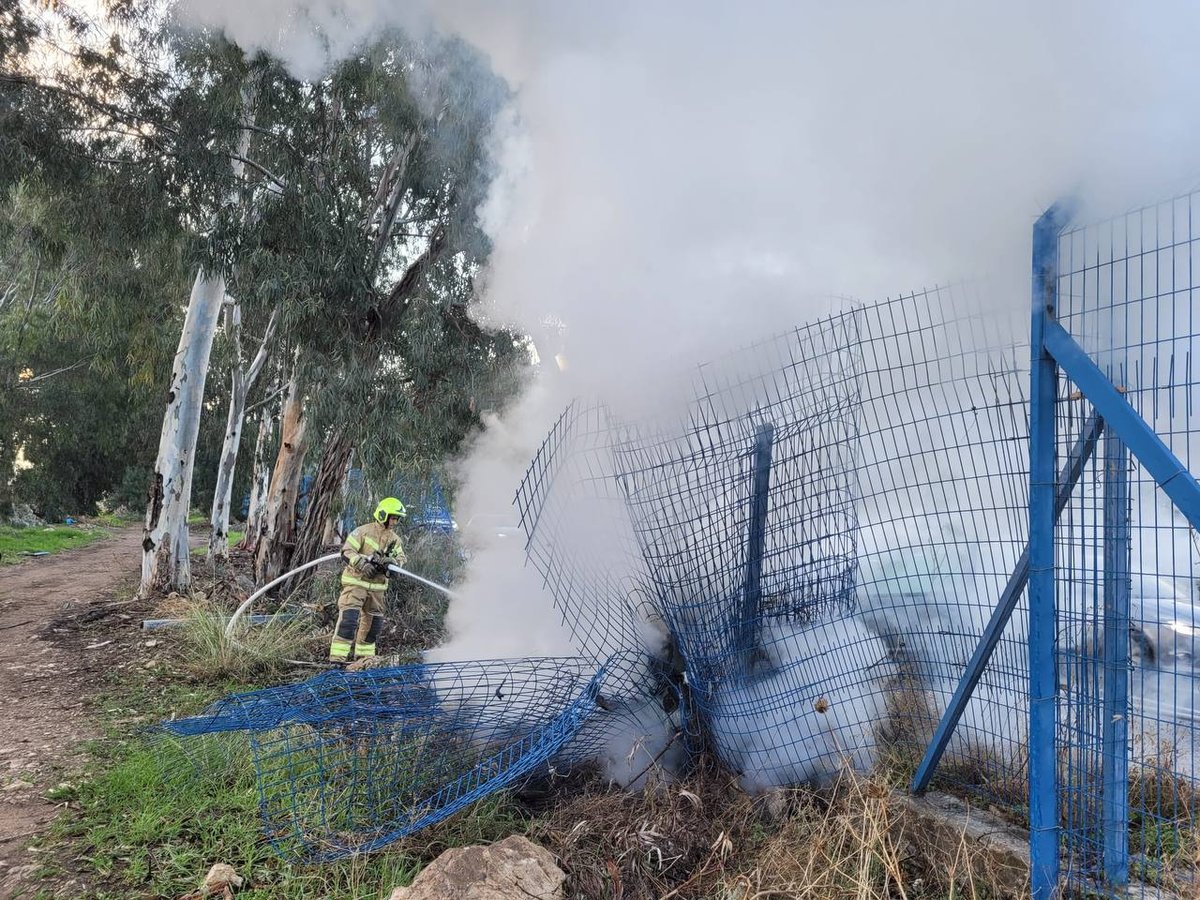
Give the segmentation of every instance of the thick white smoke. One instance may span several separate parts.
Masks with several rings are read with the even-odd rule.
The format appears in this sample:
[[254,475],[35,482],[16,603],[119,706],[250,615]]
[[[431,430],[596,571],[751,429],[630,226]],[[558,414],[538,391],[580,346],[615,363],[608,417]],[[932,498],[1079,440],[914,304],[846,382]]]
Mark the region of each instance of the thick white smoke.
[[[464,466],[473,514],[504,515],[530,455],[568,396],[599,393],[628,415],[668,413],[679,401],[679,369],[826,310],[831,293],[873,299],[915,286],[986,273],[999,276],[978,303],[1024,308],[1028,301],[1029,231],[1042,209],[1066,193],[1079,192],[1096,207],[1119,207],[1189,185],[1200,151],[1200,133],[1188,115],[1200,84],[1200,58],[1192,48],[1200,7],[1181,2],[1146,5],[1109,2],[865,3],[565,2],[550,0],[403,2],[399,0],[181,0],[182,20],[223,28],[241,44],[272,49],[309,77],[386,25],[455,33],[481,49],[515,89],[513,106],[498,122],[494,152],[501,171],[481,215],[496,244],[486,281],[487,317],[535,335],[544,362],[561,353],[567,369],[544,378],[539,395],[516,406],[500,432],[483,438]],[[516,562],[482,550],[475,557],[467,603],[451,609],[452,657],[536,653],[561,644],[559,620],[533,578],[511,575]],[[548,319],[564,323],[561,335],[545,340]],[[499,453],[498,442],[524,452]]]

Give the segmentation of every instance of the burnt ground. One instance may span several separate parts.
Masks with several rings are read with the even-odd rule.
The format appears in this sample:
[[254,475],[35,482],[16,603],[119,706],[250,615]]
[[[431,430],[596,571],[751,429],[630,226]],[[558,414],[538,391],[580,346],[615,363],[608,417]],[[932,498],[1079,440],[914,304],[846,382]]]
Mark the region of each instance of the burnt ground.
[[[0,569],[0,899],[31,889],[41,860],[28,843],[46,828],[59,810],[46,794],[73,777],[84,763],[83,743],[99,734],[94,714],[96,697],[120,670],[136,665],[143,640],[140,624],[151,603],[133,600],[140,560],[141,528],[119,528],[97,543]],[[77,895],[86,895],[88,886],[78,883],[61,885]]]

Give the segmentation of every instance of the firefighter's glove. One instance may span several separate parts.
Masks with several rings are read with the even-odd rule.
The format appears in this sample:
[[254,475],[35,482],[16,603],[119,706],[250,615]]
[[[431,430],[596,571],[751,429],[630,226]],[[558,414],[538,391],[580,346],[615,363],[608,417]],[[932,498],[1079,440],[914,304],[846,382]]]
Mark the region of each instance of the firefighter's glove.
[[372,556],[370,561],[373,568],[373,575],[378,576],[389,574],[389,567],[394,561],[388,557],[381,554],[377,554]]

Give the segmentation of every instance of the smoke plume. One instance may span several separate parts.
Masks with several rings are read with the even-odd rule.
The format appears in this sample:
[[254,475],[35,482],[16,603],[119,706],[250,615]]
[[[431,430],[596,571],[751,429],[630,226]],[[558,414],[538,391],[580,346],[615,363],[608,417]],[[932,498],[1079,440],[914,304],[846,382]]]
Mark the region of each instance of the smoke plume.
[[[997,275],[978,303],[1022,309],[1027,303],[1030,226],[1048,204],[1073,191],[1098,208],[1121,207],[1188,186],[1200,148],[1190,109],[1200,83],[1200,61],[1189,41],[1200,25],[1200,7],[1180,2],[1147,5],[1110,2],[866,3],[760,2],[755,4],[445,0],[418,4],[391,0],[182,0],[181,20],[223,29],[237,42],[279,53],[300,75],[313,76],[384,26],[457,34],[481,49],[514,89],[513,106],[497,121],[493,152],[500,171],[480,215],[495,242],[482,305],[487,321],[515,325],[534,337],[544,370],[536,391],[482,438],[464,464],[470,515],[511,515],[510,500],[527,462],[567,397],[601,394],[624,416],[663,416],[679,403],[682,368],[828,310],[830,295],[875,299],[927,283],[986,274]],[[451,611],[452,634],[473,655],[544,651],[560,641],[558,619],[533,578],[513,576],[497,553],[479,551],[466,592],[470,602]]]

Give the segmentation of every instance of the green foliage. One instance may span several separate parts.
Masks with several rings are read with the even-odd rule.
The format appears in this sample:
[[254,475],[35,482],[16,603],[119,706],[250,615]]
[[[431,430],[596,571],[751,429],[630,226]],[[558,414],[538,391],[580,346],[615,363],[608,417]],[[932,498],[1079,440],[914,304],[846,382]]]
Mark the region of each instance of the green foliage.
[[[317,81],[298,80],[268,55],[251,56],[218,35],[167,29],[157,8],[119,2],[113,8],[121,29],[95,25],[62,3],[29,17],[24,6],[0,20],[15,36],[0,57],[14,77],[0,84],[0,159],[17,162],[0,180],[0,474],[9,471],[19,448],[34,465],[13,483],[0,476],[0,510],[19,498],[48,515],[90,513],[102,498],[134,507],[144,500],[157,449],[165,388],[189,286],[198,266],[221,269],[242,310],[246,349],[252,352],[273,310],[280,314],[272,360],[250,399],[254,403],[287,377],[287,367],[298,358],[311,438],[342,434],[372,477],[387,478],[400,469],[434,464],[457,452],[484,410],[500,408],[517,391],[530,357],[523,337],[478,326],[469,313],[490,246],[476,219],[493,174],[486,143],[507,90],[480,55],[459,41],[388,33]],[[214,487],[235,352],[229,334],[219,331],[206,384],[206,412],[196,444],[192,504],[208,509]],[[77,50],[70,64],[52,72],[36,66],[28,50],[66,30]],[[235,508],[247,488],[253,429],[246,428],[234,485]]]
[[22,561],[26,553],[46,552],[51,553],[86,545],[107,536],[107,532],[98,528],[83,528],[67,526],[19,527],[0,526],[0,565],[11,565]]
[[131,469],[140,474],[139,499],[143,499],[157,442],[159,397],[174,341],[162,326],[178,317],[178,297],[185,282],[172,232],[143,233],[154,218],[152,209],[137,217],[120,198],[139,190],[127,170],[80,172],[68,187],[28,180],[13,187],[0,207],[0,412],[0,472],[20,448],[33,467],[21,472],[9,488],[6,478],[0,486],[50,518],[91,513],[102,495],[129,482]]
[[262,836],[253,768],[246,748],[217,743],[183,748],[164,740],[157,742],[132,741],[121,746],[105,771],[54,799],[71,803],[78,814],[55,825],[55,837],[82,853],[87,868],[107,884],[100,897],[121,897],[133,890],[144,896],[178,897],[198,887],[209,867],[217,860],[232,865],[248,882],[236,895],[245,898],[387,897],[393,887],[412,881],[420,862],[399,851],[326,867],[295,867],[280,861]]

